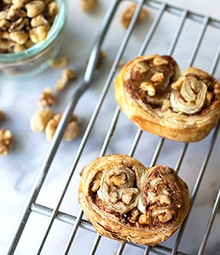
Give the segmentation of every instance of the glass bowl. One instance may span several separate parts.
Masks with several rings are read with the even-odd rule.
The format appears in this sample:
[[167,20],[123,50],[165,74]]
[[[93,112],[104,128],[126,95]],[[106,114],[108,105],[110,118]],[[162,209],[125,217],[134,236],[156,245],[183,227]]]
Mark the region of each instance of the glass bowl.
[[16,53],[4,53],[0,54],[0,72],[8,75],[19,76],[24,75],[30,76],[34,76],[39,74],[46,70],[50,65],[52,60],[56,57],[61,47],[63,39],[63,30],[64,26],[67,16],[67,8],[65,0],[56,0],[59,11],[55,18],[55,19],[49,31],[46,39],[42,41],[37,43],[30,47],[20,52]]

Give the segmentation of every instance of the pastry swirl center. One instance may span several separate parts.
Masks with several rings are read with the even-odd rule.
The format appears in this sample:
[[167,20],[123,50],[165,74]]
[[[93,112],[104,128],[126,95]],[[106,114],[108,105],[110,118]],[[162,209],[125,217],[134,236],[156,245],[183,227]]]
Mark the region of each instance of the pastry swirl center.
[[[172,172],[169,168],[165,168],[165,170],[161,170],[160,167],[155,169],[152,172],[146,169],[142,172],[136,172],[136,170],[128,166],[122,165],[109,170],[104,170],[96,175],[91,189],[96,195],[98,199],[98,206],[106,205],[105,206],[110,213],[118,213],[132,224],[136,222],[139,224],[144,225],[158,224],[166,223],[172,220],[176,217],[176,211],[180,209],[182,198],[178,197],[179,191],[178,185],[175,185],[176,180],[172,176]],[[175,190],[173,198],[171,189]]]
[[206,99],[207,92],[207,88],[206,84],[199,80],[198,81],[196,77],[191,76],[187,77],[183,77],[181,81],[180,80],[177,87],[174,83],[170,99],[172,108],[173,108],[173,111],[178,112],[182,112],[188,114],[193,114],[199,112],[202,108],[205,103]]

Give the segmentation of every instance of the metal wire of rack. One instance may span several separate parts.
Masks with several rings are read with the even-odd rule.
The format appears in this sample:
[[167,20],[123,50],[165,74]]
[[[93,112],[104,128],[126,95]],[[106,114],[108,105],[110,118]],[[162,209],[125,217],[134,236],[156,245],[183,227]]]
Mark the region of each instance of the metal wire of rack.
[[[75,98],[72,98],[67,111],[63,118],[43,164],[31,193],[23,214],[5,254],[15,254],[20,242],[25,242],[24,233],[34,215],[39,215],[45,223],[34,254],[46,254],[44,250],[56,224],[68,226],[67,236],[61,252],[53,254],[73,254],[78,244],[82,246],[85,235],[92,236],[91,241],[88,245],[88,254],[104,254],[100,251],[103,246],[108,247],[109,251],[105,250],[105,254],[111,254],[121,255],[126,254],[140,254],[145,255],[149,254],[174,255],[210,254],[217,255],[220,251],[219,243],[211,250],[208,245],[213,236],[212,232],[220,234],[216,218],[220,202],[220,189],[217,185],[213,187],[213,201],[206,201],[209,205],[206,219],[202,219],[204,223],[201,233],[197,232],[200,238],[193,251],[187,245],[190,225],[200,216],[190,218],[194,212],[194,208],[198,198],[204,194],[205,178],[216,164],[211,165],[213,159],[217,160],[219,148],[218,134],[220,122],[206,139],[198,143],[192,144],[177,143],[163,139],[141,131],[128,122],[126,127],[129,133],[129,137],[125,134],[119,139],[119,134],[124,132],[125,128],[120,122],[124,117],[117,105],[113,104],[109,110],[108,97],[112,97],[114,77],[118,70],[118,66],[121,60],[150,53],[156,48],[158,52],[173,55],[176,59],[180,59],[180,65],[184,66],[197,65],[215,76],[219,71],[220,41],[220,21],[204,16],[154,0],[139,0],[137,8],[129,27],[123,36],[114,58],[114,62],[109,71],[95,108],[82,138],[68,175],[56,203],[53,207],[38,202],[38,196],[44,187],[44,183],[56,154],[66,123],[78,100],[84,91],[82,88]],[[175,158],[172,162],[174,168],[188,180],[191,192],[191,211],[189,216],[178,231],[169,241],[154,247],[147,247],[126,243],[117,243],[96,234],[92,226],[83,215],[83,211],[79,208],[72,213],[61,209],[68,192],[73,186],[72,182],[77,183],[78,165],[83,164],[84,153],[90,153],[92,149],[88,146],[90,139],[94,139],[93,132],[102,118],[107,117],[102,112],[103,108],[108,109],[110,118],[102,140],[98,140],[99,156],[113,152],[119,153],[123,151],[115,149],[119,143],[123,143],[122,138],[129,139],[129,151],[125,150],[127,154],[138,157],[151,167],[160,161],[166,163],[168,144],[175,149],[170,154]],[[104,36],[108,37],[108,29],[113,21],[115,14],[123,1],[115,0],[111,4],[101,27],[105,30],[98,39],[93,48],[89,65],[85,71],[86,85],[91,82],[98,54],[103,43]],[[151,21],[146,28],[142,27],[145,33],[136,53],[130,53],[129,48],[136,36],[138,14],[144,6],[153,14]],[[184,168],[188,161],[192,164],[194,179],[185,174]],[[203,47],[210,46],[209,62],[204,62]],[[167,27],[166,22],[169,18],[171,22],[171,27]],[[77,193],[77,187],[74,186],[75,190],[73,192]],[[148,139],[154,140],[151,144]],[[34,230],[32,230],[33,235],[34,239]],[[84,237],[79,238],[80,234]],[[192,156],[194,161],[190,160]]]

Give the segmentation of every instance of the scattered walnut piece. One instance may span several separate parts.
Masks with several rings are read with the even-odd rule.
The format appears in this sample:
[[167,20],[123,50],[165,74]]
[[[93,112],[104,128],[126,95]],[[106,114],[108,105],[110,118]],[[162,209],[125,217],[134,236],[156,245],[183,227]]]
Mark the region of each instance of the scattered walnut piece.
[[[123,13],[121,17],[121,19],[122,25],[123,25],[125,29],[127,29],[131,21],[136,9],[137,5],[138,4],[132,4],[127,7],[127,8]],[[138,18],[138,22],[139,22],[147,18],[148,14],[147,10],[143,8],[142,9],[140,13]]]
[[69,82],[75,79],[76,79],[76,75],[75,71],[68,69],[64,69],[61,76],[58,80],[55,86],[55,89],[58,91],[63,90]]
[[11,131],[9,130],[0,129],[0,155],[4,155],[4,156],[8,155],[10,148],[11,150],[13,140],[13,136]]
[[[67,141],[71,141],[73,140],[79,135],[80,131],[77,120],[78,120],[77,116],[75,115],[73,115],[70,121],[64,134],[64,140]],[[61,114],[56,114],[47,124],[45,129],[46,139],[50,142],[52,139],[54,135],[58,125],[62,116]]]
[[44,131],[47,124],[50,119],[55,115],[53,111],[49,109],[41,109],[34,113],[32,117],[31,118],[30,122],[30,126],[32,130],[32,131],[37,132],[42,132]]
[[87,12],[91,12],[92,11],[97,7],[97,2],[98,4],[97,0],[80,0],[80,4],[82,9]]
[[56,100],[55,96],[52,91],[50,87],[46,87],[43,91],[43,92],[39,100],[39,105],[42,107],[48,107],[52,106],[56,104]]
[[60,58],[58,58],[52,61],[51,62],[50,66],[53,68],[62,68],[66,66],[67,66],[68,62],[68,58],[64,57]]

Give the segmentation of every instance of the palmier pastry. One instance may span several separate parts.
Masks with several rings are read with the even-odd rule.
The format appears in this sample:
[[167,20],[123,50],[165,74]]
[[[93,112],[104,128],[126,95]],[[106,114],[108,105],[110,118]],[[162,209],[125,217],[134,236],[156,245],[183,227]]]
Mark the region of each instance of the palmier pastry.
[[155,245],[166,240],[177,230],[184,220],[188,213],[190,206],[190,199],[187,185],[177,174],[173,169],[165,166],[156,166],[147,168],[135,159],[129,156],[120,154],[118,155],[107,155],[96,159],[86,166],[82,170],[78,196],[82,208],[85,214],[96,230],[99,234],[119,241],[126,241],[138,244],[151,245]]
[[130,61],[121,69],[116,78],[115,83],[115,94],[116,100],[122,110],[132,122],[133,122],[141,129],[162,137],[177,141],[190,142],[195,142],[204,138],[215,126],[220,116],[220,84],[215,78],[202,70],[191,67],[180,73],[178,65],[172,57],[168,56],[150,55],[152,56],[140,56]]

